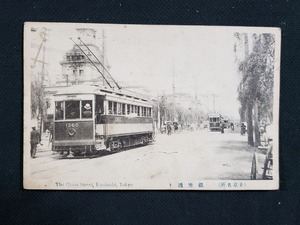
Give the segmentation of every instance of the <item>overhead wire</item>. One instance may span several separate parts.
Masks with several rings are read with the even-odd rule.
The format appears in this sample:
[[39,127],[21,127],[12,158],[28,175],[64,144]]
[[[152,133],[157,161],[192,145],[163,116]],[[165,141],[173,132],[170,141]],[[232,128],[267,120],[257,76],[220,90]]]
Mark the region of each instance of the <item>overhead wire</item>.
[[73,42],[81,51],[87,58],[97,70],[102,76],[103,78],[109,86],[111,88],[113,88],[109,82],[105,77],[104,75],[94,63],[90,58],[77,43],[71,38],[70,38]]
[[88,49],[98,62],[103,68],[107,73],[116,85],[118,88],[118,89],[122,89],[121,88],[118,84],[113,77],[106,68],[101,62],[98,58],[90,49],[83,41],[79,36],[78,38],[83,45]]

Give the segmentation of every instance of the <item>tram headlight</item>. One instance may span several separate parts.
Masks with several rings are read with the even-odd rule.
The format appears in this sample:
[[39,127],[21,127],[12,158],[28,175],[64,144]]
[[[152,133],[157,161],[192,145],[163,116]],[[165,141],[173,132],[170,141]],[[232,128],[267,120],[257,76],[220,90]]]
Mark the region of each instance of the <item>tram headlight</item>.
[[77,131],[73,128],[69,129],[68,133],[70,136],[74,136],[76,132]]

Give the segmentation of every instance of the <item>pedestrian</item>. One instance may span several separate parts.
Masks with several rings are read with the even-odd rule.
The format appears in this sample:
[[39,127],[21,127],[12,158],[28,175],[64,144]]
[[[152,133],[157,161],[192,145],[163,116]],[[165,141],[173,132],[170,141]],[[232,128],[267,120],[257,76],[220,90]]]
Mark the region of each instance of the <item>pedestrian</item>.
[[167,134],[170,135],[171,135],[171,132],[172,128],[170,124],[171,123],[167,123]]
[[54,122],[51,122],[49,126],[49,130],[50,134],[49,138],[49,142],[52,142],[53,136],[53,124],[52,123]]
[[231,130],[234,131],[234,124],[235,123],[231,122]]
[[37,131],[35,126],[31,128],[33,129],[32,130],[30,134],[31,151],[30,154],[31,152],[31,157],[34,158],[35,158],[37,148],[37,144],[40,143],[41,139],[40,133]]
[[245,135],[246,129],[246,127],[244,123],[242,123],[241,126],[241,135]]
[[260,140],[261,138],[260,142],[261,146],[267,146],[268,144],[267,135],[263,127],[261,127],[260,130],[260,137],[261,135]]
[[221,122],[220,127],[221,125],[221,133],[224,133],[224,129],[225,125],[224,122]]

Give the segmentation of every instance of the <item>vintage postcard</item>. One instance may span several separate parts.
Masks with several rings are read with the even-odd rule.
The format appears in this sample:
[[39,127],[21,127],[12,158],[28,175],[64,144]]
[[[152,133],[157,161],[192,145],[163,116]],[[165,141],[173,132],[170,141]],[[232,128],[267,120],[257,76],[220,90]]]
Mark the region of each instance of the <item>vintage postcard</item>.
[[27,22],[24,26],[24,135],[23,162],[24,172],[23,183],[25,189],[82,190],[274,190],[279,189],[279,95],[281,32],[280,28],[243,27],[146,25],[129,25],[74,23],[49,23]]

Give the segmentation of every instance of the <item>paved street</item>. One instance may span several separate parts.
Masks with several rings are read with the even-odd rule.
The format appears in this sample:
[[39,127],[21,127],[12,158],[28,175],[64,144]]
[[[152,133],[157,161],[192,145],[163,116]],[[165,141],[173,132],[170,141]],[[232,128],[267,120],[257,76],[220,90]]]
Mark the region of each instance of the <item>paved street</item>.
[[148,179],[155,180],[163,180],[171,177],[180,180],[228,179],[249,179],[250,175],[252,155],[255,150],[247,145],[247,136],[241,136],[237,131],[233,133],[229,130],[225,130],[224,134],[217,132],[211,132],[206,129],[201,131],[189,132],[187,131],[169,136],[165,134],[158,134],[156,138],[156,142],[151,145],[139,147],[113,154],[91,159],[60,159],[60,154],[52,154],[48,147],[47,140],[43,140],[43,146],[40,146],[35,159],[30,159],[31,176],[35,179],[64,178],[97,178],[108,177],[118,180]]

